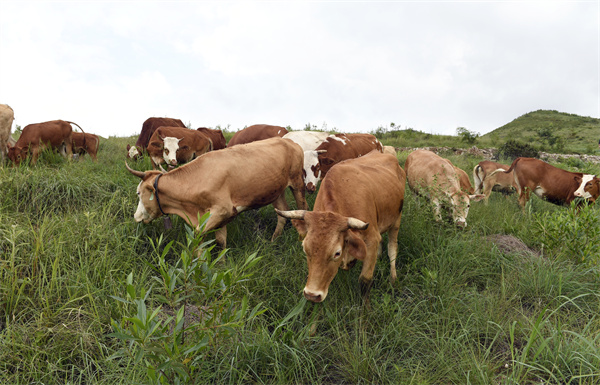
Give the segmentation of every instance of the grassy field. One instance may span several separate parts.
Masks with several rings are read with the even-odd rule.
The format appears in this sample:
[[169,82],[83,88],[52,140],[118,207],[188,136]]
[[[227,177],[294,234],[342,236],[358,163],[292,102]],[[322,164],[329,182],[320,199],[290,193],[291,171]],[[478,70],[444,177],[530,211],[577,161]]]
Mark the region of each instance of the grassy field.
[[[398,280],[393,287],[389,282],[389,266],[385,249],[375,271],[370,311],[362,307],[358,284],[359,267],[337,273],[324,304],[309,304],[301,297],[308,269],[296,230],[288,223],[280,239],[269,241],[277,219],[271,207],[244,213],[228,225],[228,250],[223,261],[216,262],[217,250],[206,250],[195,266],[188,232],[181,218],[173,217],[173,228],[166,230],[161,219],[147,225],[134,223],[138,179],[125,171],[125,146],[136,138],[110,138],[101,142],[97,164],[86,158],[72,163],[47,153],[35,167],[0,167],[0,384],[147,384],[164,372],[163,383],[192,383],[363,384],[599,384],[600,376],[600,206],[589,207],[576,216],[568,208],[553,206],[534,197],[523,213],[514,198],[493,194],[488,205],[472,204],[466,231],[435,222],[428,203],[407,193],[399,239]],[[469,173],[480,158],[447,156]],[[196,314],[196,327],[180,330],[181,322]],[[136,169],[150,169],[149,159],[131,163]],[[586,172],[600,173],[599,165],[582,164]],[[182,304],[186,305],[186,314],[175,315]],[[409,153],[399,153],[401,166]]]

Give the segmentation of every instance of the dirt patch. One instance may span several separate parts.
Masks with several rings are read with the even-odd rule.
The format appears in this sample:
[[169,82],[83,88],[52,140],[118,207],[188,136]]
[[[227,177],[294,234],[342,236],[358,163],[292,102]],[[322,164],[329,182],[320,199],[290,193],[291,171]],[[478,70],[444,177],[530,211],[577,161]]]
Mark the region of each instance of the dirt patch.
[[514,253],[525,256],[540,256],[539,252],[536,251],[530,248],[519,239],[511,235],[498,234],[494,234],[486,237],[487,240],[495,244],[498,249],[503,253],[507,254]]

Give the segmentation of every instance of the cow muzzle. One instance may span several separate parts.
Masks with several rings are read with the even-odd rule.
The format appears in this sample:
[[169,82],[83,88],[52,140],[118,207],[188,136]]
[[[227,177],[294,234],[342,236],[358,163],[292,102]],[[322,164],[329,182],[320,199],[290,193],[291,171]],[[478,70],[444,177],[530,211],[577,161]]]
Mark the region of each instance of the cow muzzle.
[[312,194],[313,193],[315,192],[316,188],[316,186],[311,182],[309,182],[306,186],[306,191]]
[[327,295],[326,291],[325,293],[320,291],[316,292],[313,292],[309,291],[305,286],[303,293],[304,293],[304,297],[308,300],[315,303],[319,303],[323,301]]

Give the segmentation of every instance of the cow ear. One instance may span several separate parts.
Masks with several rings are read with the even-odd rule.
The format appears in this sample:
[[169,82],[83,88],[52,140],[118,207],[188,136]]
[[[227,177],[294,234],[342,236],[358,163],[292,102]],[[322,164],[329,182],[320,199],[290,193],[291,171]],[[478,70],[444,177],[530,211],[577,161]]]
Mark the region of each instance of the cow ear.
[[360,260],[364,260],[366,256],[367,251],[365,242],[359,237],[351,230],[347,230],[345,236],[345,247],[347,251],[350,255],[356,259]]
[[330,158],[322,158],[320,161],[321,164],[326,165],[332,165],[334,162],[334,160]]
[[307,231],[307,226],[305,221],[300,219],[292,219],[291,221],[293,226],[295,227],[300,237],[300,240],[302,240],[306,237]]
[[151,142],[149,146],[160,148],[162,148],[161,142],[156,141],[152,141],[154,142]]
[[130,144],[127,144],[127,150],[129,151],[131,147]]

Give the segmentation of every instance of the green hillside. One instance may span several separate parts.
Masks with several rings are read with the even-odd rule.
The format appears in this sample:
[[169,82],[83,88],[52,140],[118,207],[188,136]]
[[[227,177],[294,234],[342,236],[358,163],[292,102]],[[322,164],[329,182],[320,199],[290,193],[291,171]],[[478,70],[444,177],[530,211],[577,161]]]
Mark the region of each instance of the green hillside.
[[552,110],[538,110],[523,115],[501,127],[481,137],[478,142],[483,145],[497,146],[498,143],[504,143],[510,139],[524,143],[528,143],[542,150],[570,153],[594,153],[598,147],[598,141],[600,137],[600,119],[559,112]]

